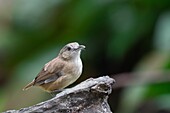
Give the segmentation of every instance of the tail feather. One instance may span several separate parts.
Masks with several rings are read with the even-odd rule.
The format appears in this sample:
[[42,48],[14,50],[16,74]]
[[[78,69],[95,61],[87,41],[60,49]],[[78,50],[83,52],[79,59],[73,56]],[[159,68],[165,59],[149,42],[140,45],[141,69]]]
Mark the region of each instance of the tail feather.
[[27,90],[28,89],[34,85],[34,81],[31,82],[24,87],[23,90]]

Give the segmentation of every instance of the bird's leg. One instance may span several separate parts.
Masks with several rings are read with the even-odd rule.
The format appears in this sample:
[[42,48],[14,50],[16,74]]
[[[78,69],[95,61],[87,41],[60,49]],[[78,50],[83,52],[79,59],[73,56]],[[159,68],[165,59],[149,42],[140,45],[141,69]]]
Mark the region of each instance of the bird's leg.
[[51,92],[50,92],[50,95],[53,97],[57,96],[53,93]]
[[65,89],[60,89],[52,91],[54,93],[59,93],[63,91]]
[[55,90],[50,92],[51,96],[53,97],[57,96],[55,95],[63,91],[65,89],[58,89],[60,90]]

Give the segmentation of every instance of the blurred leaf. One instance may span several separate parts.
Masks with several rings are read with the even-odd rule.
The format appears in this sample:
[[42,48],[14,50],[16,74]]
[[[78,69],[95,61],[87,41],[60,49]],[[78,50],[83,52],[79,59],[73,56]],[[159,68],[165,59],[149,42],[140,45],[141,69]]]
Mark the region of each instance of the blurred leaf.
[[18,0],[17,2],[13,2],[15,3],[14,12],[14,20],[16,23],[16,25],[21,27],[22,28],[28,28],[27,30],[29,29],[34,30],[38,28],[40,28],[47,23],[48,23],[49,19],[52,18],[52,14],[54,13],[54,8],[58,7],[64,1],[60,0],[52,0],[48,1],[36,0],[37,1],[31,0]]
[[166,95],[161,95],[155,99],[155,101],[158,105],[160,108],[161,109],[166,109],[170,110],[170,94],[164,94]]
[[[110,39],[108,42],[108,52],[109,57],[113,58],[114,57],[117,59],[122,59],[138,41],[140,41],[141,38],[145,38],[147,41],[148,39],[144,37],[142,37],[143,34],[148,32],[151,28],[152,29],[154,17],[157,16],[149,10],[143,10],[143,12],[139,11],[141,10],[135,7],[131,4],[124,4],[115,9],[113,7],[111,14],[108,16],[110,16],[109,20],[112,33],[111,34]],[[146,17],[148,17],[147,21],[145,21]]]
[[144,95],[147,89],[147,87],[140,86],[134,87],[136,86],[132,87],[126,88],[126,91],[125,89],[121,98],[120,108],[119,109],[118,113],[133,113],[142,101],[143,101]]
[[157,50],[163,52],[170,54],[170,43],[169,45],[170,41],[170,12],[165,12],[167,13],[164,13],[159,17],[156,28],[155,32],[155,36],[154,45]]
[[170,96],[170,82],[164,82],[166,83],[154,84],[150,85],[147,87],[147,91],[146,92],[148,93],[145,94],[145,98],[150,99],[155,98],[162,95],[169,94]]
[[6,105],[7,101],[7,95],[6,97],[5,93],[3,89],[0,89],[0,99],[1,97],[0,106],[0,112],[3,111]]

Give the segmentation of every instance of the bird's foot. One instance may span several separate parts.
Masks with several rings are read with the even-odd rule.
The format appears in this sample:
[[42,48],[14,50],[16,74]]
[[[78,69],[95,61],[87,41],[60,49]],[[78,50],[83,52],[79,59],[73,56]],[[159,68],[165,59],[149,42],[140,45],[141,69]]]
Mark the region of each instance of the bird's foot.
[[57,96],[55,95],[63,91],[65,89],[58,89],[60,90],[55,90],[50,92],[50,95],[53,97]]

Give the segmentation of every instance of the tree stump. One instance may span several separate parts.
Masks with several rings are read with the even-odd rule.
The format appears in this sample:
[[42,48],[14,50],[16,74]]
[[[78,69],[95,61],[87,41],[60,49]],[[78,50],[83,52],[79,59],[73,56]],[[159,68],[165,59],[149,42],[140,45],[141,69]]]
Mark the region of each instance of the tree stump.
[[110,107],[107,101],[108,97],[108,96],[112,91],[112,86],[115,82],[116,81],[108,76],[102,76],[104,77],[95,78],[91,78],[84,81],[72,88],[66,89],[63,91],[59,93],[53,98],[51,99],[32,106],[18,110],[10,110],[3,113],[6,113],[50,113],[112,113],[110,109]]

